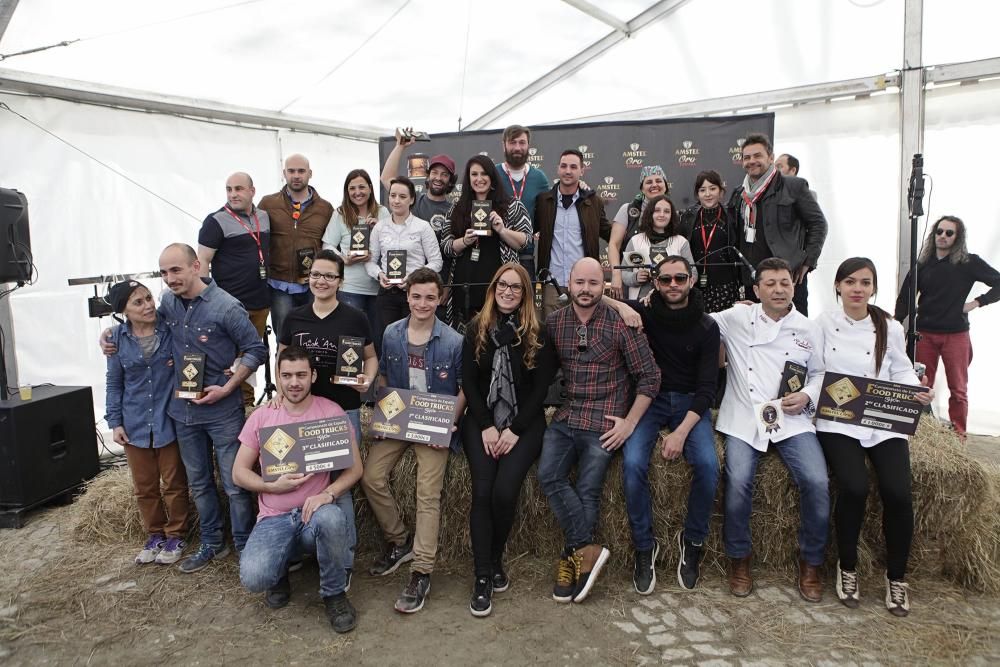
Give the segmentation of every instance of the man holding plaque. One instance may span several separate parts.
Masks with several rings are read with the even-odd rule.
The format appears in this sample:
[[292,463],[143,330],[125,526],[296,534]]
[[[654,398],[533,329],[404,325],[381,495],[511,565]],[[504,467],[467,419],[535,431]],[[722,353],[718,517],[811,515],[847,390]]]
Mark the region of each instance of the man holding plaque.
[[[729,587],[734,596],[745,597],[752,593],[750,524],[754,478],[759,459],[773,444],[800,493],[799,566],[798,590],[805,601],[820,602],[822,595],[822,580],[818,571],[824,560],[829,524],[829,497],[827,468],[812,421],[819,398],[824,370],[821,332],[816,324],[798,312],[792,304],[795,285],[790,265],[780,258],[770,258],[758,263],[754,290],[759,302],[753,305],[738,304],[729,309],[711,315],[718,324],[728,360],[727,386],[715,427],[726,436],[724,547],[730,562]],[[792,387],[780,387],[788,364],[806,367],[804,384],[795,373],[788,376],[794,382]]]
[[[369,447],[362,483],[368,502],[386,537],[387,550],[370,571],[374,576],[384,576],[396,571],[402,563],[412,561],[410,580],[396,602],[395,609],[402,613],[413,613],[421,610],[430,588],[430,579],[436,556],[440,518],[440,498],[449,452],[447,447],[411,443],[401,439],[385,438],[373,442]],[[461,387],[463,337],[434,316],[443,290],[438,272],[422,266],[408,276],[406,291],[411,315],[390,325],[384,335],[379,370],[383,386],[459,397],[453,421],[464,411],[464,398]],[[399,513],[389,483],[391,473],[402,455],[412,445],[417,462],[415,529],[411,537]]]
[[[240,435],[240,446],[233,469],[233,480],[242,488],[258,494],[259,515],[240,560],[240,581],[251,592],[265,591],[265,604],[273,609],[287,606],[291,593],[288,572],[290,556],[304,552],[314,553],[319,567],[320,593],[329,621],[336,632],[345,633],[356,627],[356,612],[346,595],[354,514],[350,490],[361,477],[362,465],[357,445],[359,433],[355,431],[350,434],[349,455],[333,465],[335,471],[310,473],[284,472],[276,477],[268,472],[262,449],[281,461],[304,434],[293,425],[346,415],[335,403],[311,393],[311,387],[316,378],[309,353],[301,347],[291,345],[278,354],[277,381],[284,399],[278,410],[259,409],[250,415]],[[259,460],[264,476],[272,478],[267,481],[253,469]],[[270,436],[262,443],[262,436],[269,431]]]

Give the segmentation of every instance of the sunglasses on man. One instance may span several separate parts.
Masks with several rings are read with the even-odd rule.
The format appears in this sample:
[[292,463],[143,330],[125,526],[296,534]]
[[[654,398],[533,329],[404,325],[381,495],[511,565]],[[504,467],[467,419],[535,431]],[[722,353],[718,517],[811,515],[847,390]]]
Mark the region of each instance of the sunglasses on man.
[[955,234],[955,230],[939,228],[935,232],[937,236],[944,235],[949,238],[953,237]]
[[673,282],[679,285],[683,285],[687,283],[690,277],[690,275],[686,273],[679,273],[677,274],[661,274],[656,277],[656,280],[663,285],[669,285]]

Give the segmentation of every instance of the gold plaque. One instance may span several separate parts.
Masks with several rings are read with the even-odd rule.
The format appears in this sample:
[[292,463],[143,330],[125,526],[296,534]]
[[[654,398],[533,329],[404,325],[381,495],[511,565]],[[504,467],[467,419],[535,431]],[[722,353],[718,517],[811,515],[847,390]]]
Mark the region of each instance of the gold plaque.
[[378,402],[378,406],[387,419],[391,419],[405,410],[406,406],[397,392],[393,391]]
[[184,367],[182,373],[189,381],[193,381],[195,377],[197,377],[199,373],[198,369],[196,368],[194,364],[190,363]]
[[846,377],[826,387],[826,392],[834,401],[839,407],[861,396],[860,392],[848,378]]
[[295,444],[295,440],[289,435],[279,428],[271,436],[264,444],[263,447],[280,461],[285,457]]
[[802,388],[802,383],[797,376],[793,376],[788,380],[787,384],[789,388],[793,392],[797,392]]
[[398,271],[402,265],[402,263],[399,259],[394,257],[389,263],[390,268],[396,271]]

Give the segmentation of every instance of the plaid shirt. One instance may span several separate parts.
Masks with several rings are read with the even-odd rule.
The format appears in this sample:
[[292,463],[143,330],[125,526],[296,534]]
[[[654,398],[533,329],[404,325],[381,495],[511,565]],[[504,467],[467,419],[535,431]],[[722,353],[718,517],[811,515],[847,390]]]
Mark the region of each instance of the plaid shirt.
[[[567,400],[555,413],[554,421],[566,421],[569,427],[582,430],[604,432],[613,426],[604,416],[626,417],[636,394],[655,398],[659,390],[661,375],[645,336],[634,329],[627,326],[612,308],[603,303],[598,303],[593,315],[586,325],[581,324],[572,306],[565,307],[551,314],[546,321],[547,331],[556,348],[566,384]],[[581,350],[582,339],[578,332],[579,327],[586,328],[586,348]]]

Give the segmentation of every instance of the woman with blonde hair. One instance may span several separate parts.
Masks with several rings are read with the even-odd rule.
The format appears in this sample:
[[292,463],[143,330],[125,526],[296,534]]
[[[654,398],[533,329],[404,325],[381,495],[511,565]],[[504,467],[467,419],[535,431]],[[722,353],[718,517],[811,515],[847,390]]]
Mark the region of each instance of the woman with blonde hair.
[[470,529],[474,554],[475,582],[469,610],[475,617],[490,615],[492,594],[508,589],[509,579],[503,568],[502,557],[512,525],[520,489],[529,469],[540,454],[545,426],[543,404],[556,370],[555,354],[531,298],[531,282],[527,272],[519,263],[509,262],[499,267],[488,286],[483,307],[467,328],[463,352],[463,385],[469,408],[463,424],[463,445],[468,459],[472,482],[472,505],[470,515]]

